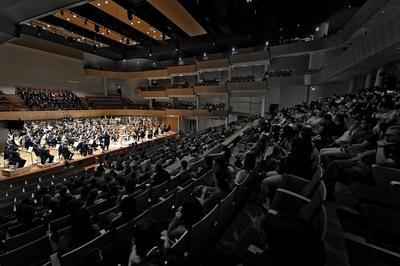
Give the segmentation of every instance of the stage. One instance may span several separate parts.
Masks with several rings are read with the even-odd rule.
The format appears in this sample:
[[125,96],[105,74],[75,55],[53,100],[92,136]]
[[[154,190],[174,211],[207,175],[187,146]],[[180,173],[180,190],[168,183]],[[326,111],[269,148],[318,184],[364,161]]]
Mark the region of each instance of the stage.
[[[50,164],[41,165],[36,155],[32,152],[25,150],[21,150],[19,151],[21,158],[25,159],[27,164],[22,168],[17,168],[9,169],[4,167],[5,165],[4,157],[2,155],[0,158],[1,173],[0,174],[0,182],[5,182],[16,179],[20,179],[40,176],[61,170],[64,166],[65,160],[59,155],[58,150],[53,148],[49,151],[54,157],[54,162]],[[93,151],[93,154],[86,156],[81,156],[78,151],[74,151],[71,147],[70,151],[74,153],[73,159],[67,161],[71,165],[75,165],[80,164],[90,171],[93,170],[96,165],[96,157],[100,158],[106,155],[109,155],[127,152],[134,149],[144,143],[158,140],[171,138],[176,136],[177,132],[169,132],[155,138],[149,139],[146,138],[140,141],[135,145],[131,145],[133,140],[117,142],[111,141],[109,150],[103,151],[100,149]]]

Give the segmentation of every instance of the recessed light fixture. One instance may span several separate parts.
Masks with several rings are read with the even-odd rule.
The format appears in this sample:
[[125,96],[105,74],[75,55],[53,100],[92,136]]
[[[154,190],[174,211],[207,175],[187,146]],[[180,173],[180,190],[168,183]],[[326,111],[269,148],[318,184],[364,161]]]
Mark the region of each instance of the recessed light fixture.
[[100,7],[102,5],[100,3],[96,3],[98,4],[96,5]]

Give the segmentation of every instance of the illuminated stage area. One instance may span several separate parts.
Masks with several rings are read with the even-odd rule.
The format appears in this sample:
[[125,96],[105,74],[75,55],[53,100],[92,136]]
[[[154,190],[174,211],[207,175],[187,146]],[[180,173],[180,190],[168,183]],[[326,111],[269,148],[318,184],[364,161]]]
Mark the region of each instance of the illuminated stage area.
[[89,165],[95,161],[91,160],[101,155],[112,154],[119,151],[148,142],[165,138],[173,137],[177,133],[170,131],[169,125],[160,123],[158,118],[140,117],[115,117],[113,118],[67,119],[55,121],[48,121],[26,122],[22,130],[11,130],[9,134],[5,152],[0,158],[0,165],[2,169],[0,180],[7,180],[24,176],[29,175],[33,173],[38,174],[64,165],[65,162],[72,164],[80,162]]

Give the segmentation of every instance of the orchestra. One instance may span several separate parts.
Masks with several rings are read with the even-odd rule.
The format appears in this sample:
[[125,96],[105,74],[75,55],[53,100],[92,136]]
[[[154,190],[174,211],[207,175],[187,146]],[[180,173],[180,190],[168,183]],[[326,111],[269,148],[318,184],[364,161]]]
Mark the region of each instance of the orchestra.
[[19,168],[23,167],[26,161],[20,157],[18,151],[25,149],[31,151],[39,158],[41,163],[53,162],[54,156],[49,153],[51,148],[58,150],[58,153],[65,161],[73,159],[74,151],[83,156],[88,156],[100,148],[102,152],[109,150],[111,142],[120,143],[127,143],[131,145],[138,143],[144,139],[151,139],[171,130],[170,126],[160,122],[158,118],[146,117],[104,117],[100,118],[88,118],[74,119],[68,118],[60,120],[42,121],[26,121],[23,130],[11,130],[8,139],[4,155],[4,158],[10,160],[10,165],[14,165]]

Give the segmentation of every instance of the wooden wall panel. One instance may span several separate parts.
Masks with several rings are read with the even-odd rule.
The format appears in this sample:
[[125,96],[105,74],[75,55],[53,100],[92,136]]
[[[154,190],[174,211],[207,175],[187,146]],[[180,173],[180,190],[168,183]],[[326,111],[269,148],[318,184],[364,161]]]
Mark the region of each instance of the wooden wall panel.
[[212,86],[194,86],[194,93],[197,95],[213,95],[218,94],[227,93],[227,90],[225,85],[214,85]]
[[211,60],[197,61],[196,63],[198,71],[199,70],[208,69],[212,69],[225,68],[229,67],[229,60],[228,58],[224,58],[224,59]]
[[166,92],[167,96],[173,97],[186,96],[194,96],[194,93],[193,88],[169,88],[165,90],[167,91]]
[[181,118],[177,117],[165,116],[166,117],[161,117],[161,122],[166,123],[164,124],[169,124],[171,127],[172,131],[178,132],[179,130],[179,119]]
[[196,65],[183,65],[181,66],[175,66],[167,67],[168,73],[169,75],[182,74],[193,73],[195,76],[197,72],[197,68]]
[[165,111],[165,115],[182,116],[192,116],[194,115],[194,111],[193,110],[179,109],[166,109]]

